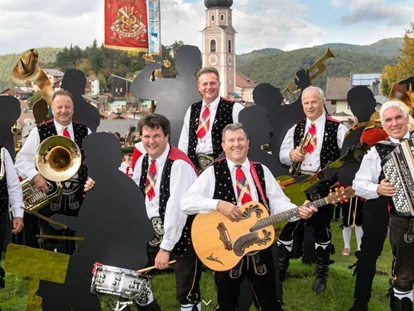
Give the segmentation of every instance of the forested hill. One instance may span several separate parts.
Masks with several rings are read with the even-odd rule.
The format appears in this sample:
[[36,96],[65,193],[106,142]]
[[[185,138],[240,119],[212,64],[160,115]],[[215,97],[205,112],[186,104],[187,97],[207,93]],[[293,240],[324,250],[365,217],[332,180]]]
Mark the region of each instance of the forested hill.
[[[292,80],[299,69],[308,68],[326,53],[328,46],[337,59],[330,58],[325,61],[327,68],[326,72],[313,81],[314,84],[325,88],[327,76],[335,76],[348,77],[352,73],[362,73],[381,72],[386,64],[396,64],[398,54],[403,42],[401,38],[384,39],[372,44],[363,46],[340,43],[327,44],[310,48],[305,48],[287,52],[274,48],[261,49],[237,56],[237,70],[245,74],[257,82],[267,82],[282,89]],[[144,65],[144,61],[141,56],[123,51],[110,50],[98,45],[95,39],[91,46],[81,50],[78,46],[66,48],[38,48],[39,54],[39,64],[41,68],[54,68],[64,71],[68,68],[76,68],[82,70],[86,75],[95,74],[100,81],[102,87],[107,90],[111,89],[110,76],[114,74],[131,78],[134,72],[141,69]],[[0,55],[0,91],[11,86],[11,72],[21,54]],[[170,58],[169,52],[171,48],[175,50],[184,42],[177,42],[168,47],[163,47],[163,56]],[[174,65],[167,70],[173,72]]]
[[[347,44],[330,44],[309,48],[300,49],[287,52],[278,52],[268,55],[255,57],[254,59],[242,65],[238,63],[237,70],[245,74],[258,83],[267,82],[278,88],[282,89],[295,77],[295,73],[299,70],[308,68],[324,55],[329,47],[335,57],[326,59],[324,63],[326,66],[326,71],[312,82],[312,83],[325,89],[328,76],[333,77],[348,77],[353,73],[380,73],[386,64],[396,64],[398,52],[400,47],[401,40],[389,39],[385,39],[371,45],[369,50],[366,46],[355,46]],[[237,57],[246,57],[249,56],[245,54]],[[260,50],[255,53],[259,54]]]

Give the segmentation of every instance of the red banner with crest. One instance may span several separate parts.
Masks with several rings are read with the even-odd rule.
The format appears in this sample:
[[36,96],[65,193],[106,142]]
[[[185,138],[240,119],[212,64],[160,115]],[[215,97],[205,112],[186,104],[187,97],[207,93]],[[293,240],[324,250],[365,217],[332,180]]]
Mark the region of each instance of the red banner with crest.
[[146,0],[105,0],[105,6],[104,12],[105,18],[105,25],[104,44],[106,48],[122,49],[126,50],[148,52],[148,28],[147,7]]

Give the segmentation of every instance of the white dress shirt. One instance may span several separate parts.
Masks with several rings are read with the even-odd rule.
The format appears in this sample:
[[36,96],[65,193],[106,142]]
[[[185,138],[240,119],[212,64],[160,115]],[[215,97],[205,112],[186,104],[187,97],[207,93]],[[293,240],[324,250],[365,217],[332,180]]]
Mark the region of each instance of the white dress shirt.
[[[184,227],[187,220],[187,215],[182,212],[180,206],[180,202],[181,198],[195,180],[196,180],[197,176],[191,165],[183,160],[178,159],[174,161],[171,169],[170,180],[170,196],[167,202],[163,225],[164,227],[164,235],[161,243],[160,248],[170,251],[174,248],[175,244],[179,241]],[[159,217],[159,209],[160,189],[162,174],[170,149],[170,145],[167,143],[167,147],[161,156],[156,159],[156,167],[157,177],[155,185],[155,196],[150,202],[147,195],[145,195],[145,202],[148,218]],[[134,170],[134,174],[132,178],[139,187],[142,171],[142,162],[144,157],[142,155],[138,160]],[[150,166],[152,158],[148,156],[148,162]]]
[[[359,169],[355,176],[352,187],[355,191],[355,195],[362,197],[366,199],[375,199],[379,197],[377,190],[379,186],[379,179],[382,169],[381,163],[381,159],[375,147],[372,147],[368,152],[363,158]],[[399,140],[389,137],[390,141],[393,143],[399,143]],[[407,133],[404,138],[408,138],[411,136]]]
[[[36,152],[40,144],[40,138],[39,133],[37,127],[34,127],[31,131],[25,143],[21,149],[18,153],[16,157],[16,169],[19,176],[26,178],[32,179],[38,172],[36,168],[35,159]],[[63,133],[64,127],[55,120],[54,119],[55,128],[56,126],[57,135],[64,136]],[[74,133],[73,125],[71,122],[67,127],[67,128],[73,141],[75,136]],[[88,127],[88,135],[91,134],[91,131]]]
[[[324,140],[324,134],[326,118],[326,115],[323,113],[319,118],[314,121],[316,127],[316,131],[317,147],[315,151],[310,154],[306,154],[301,166],[301,171],[316,172],[320,169],[320,154]],[[292,161],[289,154],[291,150],[295,149],[297,146],[294,145],[294,133],[297,125],[295,125],[290,129],[289,129],[282,143],[279,155],[280,162],[285,165],[291,165]],[[345,136],[348,129],[343,124],[339,124],[337,135],[337,140],[338,146],[341,150]],[[312,121],[306,118],[305,133],[307,133],[311,125]]]
[[[210,113],[210,124],[209,129],[205,136],[201,139],[197,137],[198,140],[196,149],[196,153],[213,154],[212,135],[212,129],[214,122],[216,114],[221,97],[219,96],[209,105]],[[184,153],[188,154],[189,134],[190,121],[191,111],[191,105],[187,111],[184,120],[184,122],[179,141],[178,148],[184,152]],[[234,103],[232,111],[232,115],[233,123],[238,123],[238,118],[239,112],[245,107],[238,103]],[[201,109],[199,118],[200,118],[206,106],[206,104],[203,100]]]
[[[184,213],[190,215],[200,213],[209,213],[216,210],[219,199],[213,199],[215,188],[216,178],[215,180],[214,166],[210,166],[200,175],[187,192],[181,199],[181,207]],[[267,167],[262,164],[266,187],[266,191],[265,195],[269,201],[270,213],[273,215],[296,207],[283,192],[275,178]],[[260,193],[257,193],[256,187],[250,172],[250,163],[247,157],[242,165],[242,169],[249,184],[252,201],[258,202],[259,200]],[[235,163],[227,159],[228,166],[230,172],[234,190],[236,195],[236,170]],[[296,218],[290,220],[296,220]]]
[[126,162],[122,162],[119,168],[119,170],[128,176],[133,176],[133,170],[132,166],[129,166]]
[[9,198],[9,206],[11,206],[11,210],[14,217],[23,217],[25,211],[20,207],[23,207],[22,188],[19,180],[14,166],[13,161],[8,151],[4,147],[4,164],[7,181],[7,186]]

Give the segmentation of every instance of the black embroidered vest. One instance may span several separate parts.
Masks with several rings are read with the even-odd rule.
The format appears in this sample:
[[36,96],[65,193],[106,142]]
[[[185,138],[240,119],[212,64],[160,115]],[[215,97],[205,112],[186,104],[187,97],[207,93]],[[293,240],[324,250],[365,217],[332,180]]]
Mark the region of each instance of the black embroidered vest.
[[[234,102],[228,101],[222,98],[221,98],[216,112],[215,119],[210,125],[212,124],[212,143],[214,160],[218,158],[222,152],[221,141],[222,131],[227,124],[233,123],[233,119],[232,114]],[[198,140],[197,132],[202,105],[202,101],[195,103],[191,106],[191,110],[189,128],[189,133],[188,156],[196,167],[198,169],[200,169],[197,158],[196,153],[196,148]]]
[[[237,205],[237,201],[236,196],[230,174],[227,161],[226,159],[222,159],[214,162],[215,186],[214,196],[213,199],[217,199],[222,200],[233,203],[235,205]],[[261,164],[252,162],[253,165],[257,173],[261,187],[265,196],[266,191],[266,187],[263,168]],[[266,206],[263,201],[259,190],[255,184],[259,200],[259,202]],[[266,198],[266,203],[268,203],[268,199]]]
[[[66,189],[66,183],[62,181],[63,189],[63,195],[60,197],[52,201],[50,206],[51,210],[57,213],[62,213],[73,216],[77,215],[80,206],[83,200],[84,185],[87,179],[88,175],[87,167],[82,164],[78,172],[79,180],[70,179],[71,183],[68,189]],[[82,163],[85,157],[82,146],[83,139],[88,135],[88,128],[80,123],[72,122],[74,133],[74,140],[80,149],[82,157]],[[40,125],[37,128],[39,133],[40,141],[41,142],[47,138],[58,134],[53,119]]]
[[[159,214],[164,227],[164,221],[167,204],[168,200],[170,196],[170,184],[171,170],[174,160],[167,157],[161,176],[160,186],[159,203]],[[178,255],[181,255],[185,252],[192,247],[191,236],[190,232],[192,223],[194,219],[194,215],[189,215],[186,222],[179,240],[173,248],[173,252]],[[143,157],[141,173],[139,186],[145,196],[146,181],[149,165],[148,161],[149,157],[146,153]],[[172,208],[180,208],[179,206]]]
[[[5,214],[7,214],[9,203],[9,198],[7,184],[7,180],[5,163],[3,162],[4,166],[4,175],[3,177],[0,181],[0,219],[2,219]],[[0,164],[1,162],[1,161],[5,161],[5,159],[2,159],[0,154]],[[0,146],[0,151],[3,147],[1,144]]]
[[[320,164],[322,169],[328,164],[333,161],[337,160],[340,156],[340,149],[337,142],[337,135],[338,129],[340,122],[330,119],[328,116],[325,122],[324,135],[322,147],[320,155]],[[294,133],[294,145],[297,146],[299,145],[301,140],[305,134],[306,118],[297,124]]]

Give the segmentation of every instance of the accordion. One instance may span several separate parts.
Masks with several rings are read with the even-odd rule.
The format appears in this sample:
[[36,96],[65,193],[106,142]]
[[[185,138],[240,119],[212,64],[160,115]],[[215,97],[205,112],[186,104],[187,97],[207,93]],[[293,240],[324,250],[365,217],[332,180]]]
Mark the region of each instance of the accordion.
[[392,201],[397,214],[397,215],[407,217],[414,217],[414,139],[410,139],[406,140],[403,140],[400,144],[396,146],[394,150],[385,157],[382,163],[383,172],[388,181],[397,189],[396,195],[392,197]]

